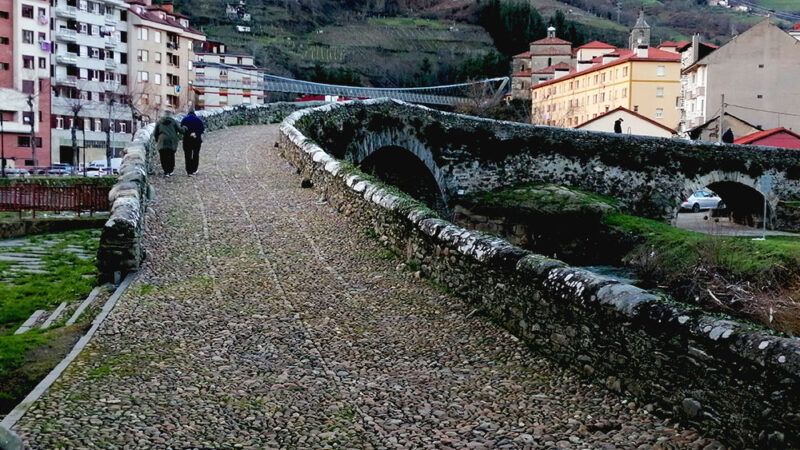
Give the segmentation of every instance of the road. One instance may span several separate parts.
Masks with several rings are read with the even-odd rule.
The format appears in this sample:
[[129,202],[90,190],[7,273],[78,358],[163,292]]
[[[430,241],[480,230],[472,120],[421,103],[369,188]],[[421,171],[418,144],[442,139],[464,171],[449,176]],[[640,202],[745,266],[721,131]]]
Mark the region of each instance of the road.
[[[696,213],[679,213],[677,219],[675,226],[678,228],[714,235],[736,236],[749,237],[762,237],[763,230],[735,223],[724,217],[715,218],[711,216],[711,211],[703,211]],[[798,236],[798,234],[787,232],[771,230],[766,230],[766,236]]]
[[318,193],[300,187],[300,180],[274,148],[277,126],[232,128],[210,134],[203,147],[199,177],[181,175],[155,179],[157,201],[150,207],[146,237],[148,259],[138,277],[88,347],[15,428],[32,448],[83,447],[118,448],[331,448],[703,448],[717,443],[662,417],[654,417],[628,397],[615,395],[530,352],[523,344],[482,317],[472,316],[465,304],[409,272],[367,232],[326,205],[317,205]]

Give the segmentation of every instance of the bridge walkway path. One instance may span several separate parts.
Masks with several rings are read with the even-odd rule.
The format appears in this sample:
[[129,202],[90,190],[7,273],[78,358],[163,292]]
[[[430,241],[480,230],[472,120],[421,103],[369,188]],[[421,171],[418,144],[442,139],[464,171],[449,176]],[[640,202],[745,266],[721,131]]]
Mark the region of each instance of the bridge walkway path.
[[703,447],[713,442],[691,430],[676,428],[623,398],[586,383],[552,363],[529,352],[521,343],[485,319],[474,315],[461,302],[397,266],[399,262],[362,228],[317,202],[318,193],[299,187],[299,179],[274,147],[277,126],[232,128],[210,134],[202,151],[199,177],[155,178],[157,199],[149,211],[146,264],[97,335],[72,366],[15,427],[32,448],[84,447],[319,448],[336,446],[350,448],[535,448],[648,448]]

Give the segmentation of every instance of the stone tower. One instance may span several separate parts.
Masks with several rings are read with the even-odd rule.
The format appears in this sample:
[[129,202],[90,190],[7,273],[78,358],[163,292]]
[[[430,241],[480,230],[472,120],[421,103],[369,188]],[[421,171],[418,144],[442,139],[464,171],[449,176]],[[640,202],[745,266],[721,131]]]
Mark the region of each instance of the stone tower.
[[650,46],[651,30],[645,19],[643,10],[641,10],[636,23],[631,31],[629,42],[629,49],[635,50],[640,45]]

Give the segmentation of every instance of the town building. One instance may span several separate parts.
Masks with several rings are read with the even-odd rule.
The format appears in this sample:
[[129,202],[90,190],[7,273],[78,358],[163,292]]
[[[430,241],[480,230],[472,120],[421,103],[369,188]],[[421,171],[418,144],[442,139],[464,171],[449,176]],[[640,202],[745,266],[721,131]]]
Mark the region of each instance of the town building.
[[[716,115],[700,125],[685,132],[685,137],[694,140],[714,142],[721,141],[719,115]],[[733,134],[734,139],[762,131],[754,125],[738,117],[726,112],[723,117],[721,130],[723,135],[729,128]]]
[[51,51],[49,2],[44,0],[0,0],[0,114],[2,118],[2,145],[3,163],[9,168],[22,168],[45,167],[51,164],[49,153],[50,141],[50,55]]
[[515,55],[512,59],[512,73],[517,73],[529,71],[537,71],[556,64],[561,63],[572,64],[572,43],[556,37],[556,29],[552,26],[547,29],[547,37],[530,43],[529,46],[529,51]]
[[693,43],[691,48],[683,52],[688,63],[682,72],[684,84],[681,131],[686,134],[694,128],[706,122],[710,116],[718,116],[723,108],[723,95],[725,113],[730,112],[761,129],[783,127],[794,130],[800,130],[800,117],[797,113],[797,105],[800,98],[800,84],[796,83],[800,64],[800,46],[797,39],[765,19],[717,49],[703,56],[692,50],[702,47]]
[[94,160],[120,156],[126,144],[131,140],[133,128],[133,117],[127,99],[136,88],[135,84],[129,82],[128,71],[129,62],[128,5],[122,0],[89,1],[85,0],[52,0],[54,43],[52,59],[53,71],[52,112],[52,143],[49,149],[53,162],[68,163],[76,167]]
[[220,42],[208,41],[203,44],[202,51],[197,52],[194,65],[195,77],[194,83],[192,88],[196,96],[195,103],[197,109],[204,109],[211,110],[215,108],[245,104],[256,104],[263,103],[265,95],[263,88],[263,71],[255,66],[255,61],[253,56],[235,53],[227,53],[225,45]]
[[675,136],[675,130],[664,125],[654,120],[623,107],[619,107],[615,109],[594,118],[577,126],[576,128],[591,131],[610,132],[614,132],[614,125],[617,120],[622,119],[621,126],[622,134],[627,134],[668,138]]
[[587,68],[579,66],[577,72],[532,86],[532,123],[565,127],[575,127],[621,106],[673,129],[680,119],[676,104],[680,94],[680,55],[673,53],[643,46],[634,51],[626,49],[616,51],[594,59],[591,66]]
[[794,149],[800,149],[800,134],[794,132],[783,127],[767,130],[759,131],[734,140],[734,144],[767,146],[774,147]]
[[166,112],[177,112],[186,110],[194,104],[191,87],[194,80],[193,62],[195,58],[194,49],[195,45],[205,41],[205,36],[202,32],[191,27],[187,17],[174,11],[171,1],[164,1],[162,5],[153,5],[151,0],[126,0],[130,4],[128,33],[129,39],[129,80],[137,86],[131,94],[131,100],[140,116],[153,121]]

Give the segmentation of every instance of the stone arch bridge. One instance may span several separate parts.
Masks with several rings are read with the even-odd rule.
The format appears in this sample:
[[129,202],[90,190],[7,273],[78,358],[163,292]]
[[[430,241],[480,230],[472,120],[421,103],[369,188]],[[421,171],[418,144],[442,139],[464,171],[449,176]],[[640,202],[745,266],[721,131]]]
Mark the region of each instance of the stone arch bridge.
[[304,116],[297,127],[334,156],[356,164],[362,164],[384,148],[398,147],[408,150],[428,171],[418,175],[435,180],[437,193],[445,203],[461,194],[528,183],[551,183],[574,186],[619,199],[624,208],[637,215],[668,221],[675,220],[682,200],[698,189],[709,186],[720,194],[730,209],[745,209],[760,214],[763,198],[759,191],[763,178],[768,177],[772,184],[766,194],[769,210],[768,224],[772,227],[793,230],[800,229],[800,220],[794,216],[792,205],[800,198],[800,153],[794,150],[748,146],[717,145],[689,141],[591,132],[534,126],[469,117],[388,100],[376,100],[323,108]]

